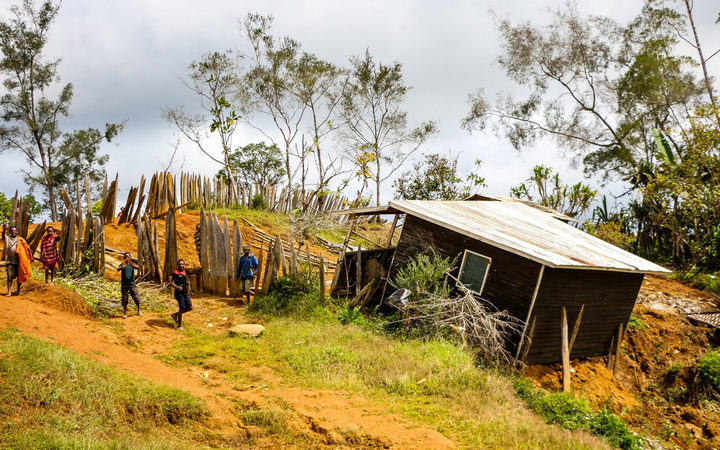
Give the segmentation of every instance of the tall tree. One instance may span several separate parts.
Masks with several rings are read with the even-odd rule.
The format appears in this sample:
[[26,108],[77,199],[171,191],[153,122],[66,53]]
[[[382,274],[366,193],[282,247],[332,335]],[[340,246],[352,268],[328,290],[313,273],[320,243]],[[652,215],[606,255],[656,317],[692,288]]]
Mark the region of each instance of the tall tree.
[[[233,147],[233,137],[237,129],[240,116],[230,102],[238,96],[241,80],[238,57],[232,50],[224,52],[208,52],[189,65],[188,70],[189,81],[183,81],[184,85],[198,96],[203,113],[197,114],[190,114],[182,107],[164,109],[163,115],[169,122],[173,123],[186,138],[196,144],[200,151],[214,161],[223,166],[224,175],[228,181],[233,198],[238,198],[236,175],[232,159]],[[218,136],[221,146],[221,156],[209,148],[205,141],[210,132]]]
[[326,150],[323,144],[330,134],[337,130],[341,125],[341,121],[338,116],[340,103],[347,80],[345,71],[330,63],[320,59],[315,55],[304,52],[296,61],[294,71],[296,73],[294,90],[301,101],[305,104],[309,118],[309,129],[313,144],[307,147],[303,146],[306,151],[314,155],[317,178],[317,184],[313,194],[319,194],[326,191],[330,182],[338,176],[344,173],[341,157]]
[[[486,186],[484,178],[480,177],[477,172],[470,173],[465,180],[457,172],[458,160],[457,156],[442,156],[436,152],[429,154],[423,154],[421,159],[414,165],[412,169],[403,173],[393,184],[397,198],[412,200],[458,200],[470,196],[475,188],[482,186]],[[480,169],[481,161],[476,160],[476,169]]]
[[343,138],[349,156],[358,169],[357,174],[365,186],[370,179],[375,182],[375,204],[380,205],[380,185],[394,174],[413,153],[432,135],[438,131],[435,121],[424,122],[413,129],[408,128],[407,113],[401,109],[409,88],[404,82],[402,75],[402,66],[399,62],[388,65],[375,62],[368,49],[364,56],[351,58],[351,73],[349,82],[342,98],[342,117],[344,121]]
[[[244,77],[244,88],[243,97],[248,111],[257,112],[270,118],[281,136],[285,159],[285,165],[288,187],[292,187],[294,171],[291,162],[293,151],[293,143],[300,132],[307,105],[301,100],[293,89],[298,84],[297,61],[300,43],[288,37],[277,38],[271,34],[273,17],[256,14],[248,14],[243,23],[242,31],[253,49],[248,59],[251,61],[249,70]],[[273,138],[261,129],[255,127],[273,142]]]
[[582,17],[573,3],[553,12],[553,22],[543,27],[528,23],[514,24],[506,19],[499,20],[503,52],[498,61],[510,79],[531,91],[527,98],[518,100],[507,94],[501,94],[493,106],[480,91],[471,97],[471,110],[462,125],[471,130],[484,128],[489,118],[495,118],[510,141],[517,149],[531,144],[543,135],[551,137],[561,146],[584,161],[586,173],[629,178],[645,171],[656,159],[651,129],[681,127],[685,112],[699,101],[700,86],[690,71],[692,61],[675,53],[674,48],[678,41],[676,30],[684,28],[684,21],[676,12],[646,4],[636,19],[624,28],[606,17]]
[[[108,157],[98,155],[99,145],[104,140],[111,141],[122,128],[123,124],[107,124],[104,131],[91,128],[67,133],[60,130],[59,121],[69,116],[69,110],[73,97],[73,87],[71,83],[57,88],[59,60],[46,61],[43,57],[43,51],[48,41],[48,32],[59,11],[59,6],[47,0],[36,9],[32,0],[23,0],[21,4],[10,8],[10,17],[0,21],[0,48],[2,52],[0,71],[5,77],[3,84],[5,91],[0,103],[4,125],[0,126],[0,150],[15,150],[24,154],[30,167],[22,170],[28,182],[41,186],[46,193],[53,221],[58,221],[58,210],[57,199],[58,191],[69,178],[84,173],[97,174]],[[60,91],[54,99],[49,92]]]
[[[275,185],[280,182],[285,175],[284,162],[282,157],[282,153],[275,144],[269,146],[263,142],[248,144],[232,152],[230,156],[230,160],[238,182],[248,187],[254,184],[262,186],[270,186]],[[225,170],[221,169],[217,174],[224,179],[228,180]]]

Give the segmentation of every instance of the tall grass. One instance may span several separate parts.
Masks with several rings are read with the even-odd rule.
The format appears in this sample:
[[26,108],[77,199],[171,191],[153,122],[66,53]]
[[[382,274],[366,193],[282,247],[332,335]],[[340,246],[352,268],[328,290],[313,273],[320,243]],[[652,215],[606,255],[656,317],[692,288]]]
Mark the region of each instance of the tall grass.
[[203,423],[209,414],[200,401],[186,392],[152,383],[104,366],[56,345],[10,331],[3,331],[0,335],[0,441],[6,448],[72,448],[135,447],[140,442],[148,443],[146,447],[169,448],[180,446],[158,433],[164,430],[170,433],[193,429],[193,425]]

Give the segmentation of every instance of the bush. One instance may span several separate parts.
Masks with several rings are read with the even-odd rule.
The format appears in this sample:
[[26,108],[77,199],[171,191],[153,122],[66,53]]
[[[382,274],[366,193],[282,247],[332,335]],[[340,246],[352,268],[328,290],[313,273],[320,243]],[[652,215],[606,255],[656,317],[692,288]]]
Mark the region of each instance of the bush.
[[342,307],[336,312],[336,316],[339,322],[345,325],[355,323],[359,324],[359,323],[363,322],[364,316],[362,315],[360,307],[353,307],[346,304]]
[[267,295],[256,299],[249,305],[249,311],[270,316],[285,316],[291,314],[310,314],[314,315],[317,309],[322,307],[318,290],[318,281],[307,272],[299,272],[294,275],[285,275],[275,280],[271,285]]
[[521,379],[515,379],[514,384],[517,393],[527,404],[549,423],[553,423],[570,430],[583,429],[604,438],[613,446],[624,449],[635,449],[642,448],[641,439],[629,430],[624,420],[604,408],[598,412],[594,412],[585,401],[564,393],[548,393],[540,389],[535,389],[529,381]]
[[720,393],[720,352],[717,350],[711,351],[704,357],[698,361],[698,374],[702,382],[716,391],[716,393]]
[[443,258],[431,249],[432,255],[420,254],[410,260],[405,267],[399,270],[395,278],[391,282],[392,286],[398,289],[405,288],[411,292],[411,300],[415,300],[420,297],[420,293],[431,293],[437,295],[441,295],[443,281],[446,273],[454,267],[457,261],[457,258],[451,261],[450,258]]
[[257,194],[253,196],[252,201],[252,209],[267,209],[267,204],[262,194]]

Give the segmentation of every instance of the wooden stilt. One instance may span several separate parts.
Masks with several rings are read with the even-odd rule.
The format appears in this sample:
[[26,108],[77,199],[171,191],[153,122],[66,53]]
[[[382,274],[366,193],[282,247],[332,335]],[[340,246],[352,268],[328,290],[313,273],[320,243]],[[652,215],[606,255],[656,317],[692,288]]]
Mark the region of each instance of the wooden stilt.
[[621,350],[621,346],[623,335],[623,325],[621,322],[618,329],[618,336],[616,342],[615,355],[613,365],[613,376],[615,376],[617,370],[619,365],[619,358]]
[[572,333],[569,344],[569,352],[572,353],[572,351],[579,329],[584,310],[584,303],[581,307],[580,311],[574,325]]
[[571,389],[570,374],[569,349],[568,344],[568,331],[567,316],[565,307],[562,307],[561,330],[561,343],[562,365],[562,378],[563,392],[570,392]]

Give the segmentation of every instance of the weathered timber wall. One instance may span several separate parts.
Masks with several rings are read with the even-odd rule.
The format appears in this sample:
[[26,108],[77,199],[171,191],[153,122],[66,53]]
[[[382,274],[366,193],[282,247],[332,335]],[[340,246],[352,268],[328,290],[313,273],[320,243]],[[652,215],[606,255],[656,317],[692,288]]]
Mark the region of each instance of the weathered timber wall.
[[566,307],[569,326],[573,325],[583,304],[585,307],[577,336],[572,351],[571,358],[607,355],[613,336],[617,335],[619,323],[627,324],[644,277],[643,273],[630,273],[595,270],[561,269],[546,268],[543,277],[530,320],[536,322],[531,345],[526,360],[527,364],[558,362],[561,358],[561,345],[560,328],[562,307]]

